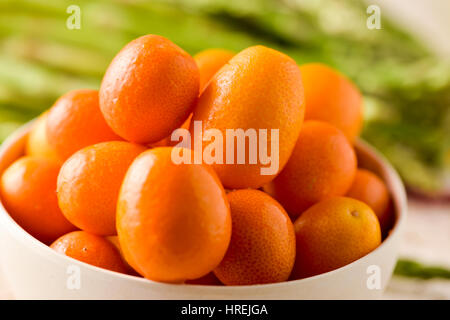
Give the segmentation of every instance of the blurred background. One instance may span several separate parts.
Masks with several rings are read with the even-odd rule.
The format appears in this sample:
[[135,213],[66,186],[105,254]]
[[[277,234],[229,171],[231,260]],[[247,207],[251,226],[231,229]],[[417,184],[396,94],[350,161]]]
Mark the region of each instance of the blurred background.
[[[261,44],[280,50],[294,58],[300,64],[313,61],[324,62],[336,68],[353,80],[364,94],[365,126],[362,136],[384,154],[400,173],[408,189],[410,210],[399,262],[396,268],[396,275],[389,286],[386,298],[450,298],[450,1],[446,0],[218,0],[69,0],[0,0],[0,142],[21,125],[51,106],[57,97],[74,88],[98,88],[104,71],[114,55],[129,41],[139,36],[150,33],[165,36],[192,54],[204,49],[213,47],[230,49],[237,52],[251,45]],[[378,5],[381,13],[381,29],[369,29],[366,21],[373,13],[367,13],[368,5]],[[73,12],[66,10],[72,5],[78,6],[81,14],[80,29],[69,29],[66,22]]]

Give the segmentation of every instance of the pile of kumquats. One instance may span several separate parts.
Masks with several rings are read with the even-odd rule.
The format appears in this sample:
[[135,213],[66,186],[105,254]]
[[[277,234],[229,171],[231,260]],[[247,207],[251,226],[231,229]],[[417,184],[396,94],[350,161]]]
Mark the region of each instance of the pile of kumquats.
[[214,285],[253,285],[299,279],[327,272],[355,261],[378,247],[393,223],[390,195],[384,182],[372,172],[358,168],[354,145],[362,126],[362,96],[353,83],[338,72],[323,64],[313,63],[298,66],[288,55],[263,46],[252,46],[238,53],[220,49],[205,50],[193,57],[167,39],[156,35],[145,35],[127,44],[114,58],[106,71],[99,90],[84,89],[68,92],[34,122],[28,137],[25,154],[6,169],[1,177],[0,189],[2,202],[8,212],[27,232],[59,253],[98,267],[162,282]]

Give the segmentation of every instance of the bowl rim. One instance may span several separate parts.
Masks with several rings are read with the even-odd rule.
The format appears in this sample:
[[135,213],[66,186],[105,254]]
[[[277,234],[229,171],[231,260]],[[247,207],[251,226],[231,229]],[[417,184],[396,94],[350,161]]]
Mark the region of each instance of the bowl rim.
[[[407,210],[407,200],[405,188],[397,172],[383,156],[365,141],[358,139],[355,144],[356,148],[364,152],[381,165],[385,182],[389,181],[388,186],[393,202],[395,209],[395,222],[387,236],[377,248],[364,256],[340,268],[314,276],[296,280],[290,280],[282,282],[265,284],[230,286],[221,286],[194,284],[174,284],[154,281],[141,277],[120,273],[97,267],[58,253],[45,244],[35,238],[21,227],[9,214],[4,207],[0,198],[0,224],[4,224],[14,238],[18,241],[24,242],[25,245],[36,249],[40,255],[52,260],[66,261],[97,273],[103,277],[111,277],[111,280],[118,279],[142,286],[157,287],[174,287],[178,290],[185,288],[202,288],[210,292],[220,293],[242,291],[255,288],[261,288],[269,289],[284,288],[287,286],[296,286],[321,279],[344,271],[358,264],[362,263],[370,257],[382,250],[391,243],[401,230],[406,218]],[[29,132],[32,124],[36,120],[32,120],[19,128],[6,139],[0,146],[0,159],[3,159],[5,153],[21,139],[25,139]]]

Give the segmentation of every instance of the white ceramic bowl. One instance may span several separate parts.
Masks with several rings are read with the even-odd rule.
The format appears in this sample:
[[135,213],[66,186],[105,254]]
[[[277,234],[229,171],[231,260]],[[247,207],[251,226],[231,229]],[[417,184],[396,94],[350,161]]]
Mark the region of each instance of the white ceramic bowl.
[[[352,263],[336,270],[309,278],[275,284],[234,287],[166,284],[151,281],[141,278],[117,273],[102,269],[80,262],[57,253],[25,232],[9,215],[0,203],[0,260],[4,277],[7,281],[14,297],[20,299],[250,299],[372,299],[379,298],[392,274],[395,263],[400,233],[405,220],[406,211],[406,198],[404,188],[396,172],[384,159],[365,143],[359,141],[356,148],[360,165],[375,172],[384,179],[391,193],[395,210],[396,222],[389,235],[379,247],[371,253]],[[23,154],[24,146],[29,129],[29,125],[22,128],[5,141],[0,150],[0,173],[16,159]]]

